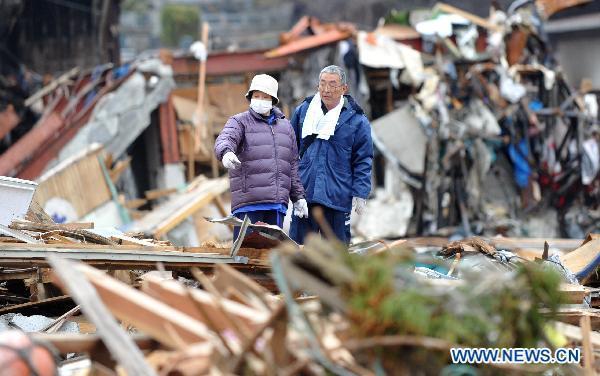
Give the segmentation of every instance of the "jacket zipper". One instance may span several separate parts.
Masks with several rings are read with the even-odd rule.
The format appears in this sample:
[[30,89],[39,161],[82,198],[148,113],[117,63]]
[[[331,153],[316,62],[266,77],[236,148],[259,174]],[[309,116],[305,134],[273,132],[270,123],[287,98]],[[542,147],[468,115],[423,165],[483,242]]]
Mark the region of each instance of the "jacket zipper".
[[274,126],[267,123],[267,126],[270,127],[273,139],[275,155],[276,173],[276,191],[275,200],[277,200],[279,196],[279,178],[280,174],[279,170],[278,157],[276,139],[275,137]]

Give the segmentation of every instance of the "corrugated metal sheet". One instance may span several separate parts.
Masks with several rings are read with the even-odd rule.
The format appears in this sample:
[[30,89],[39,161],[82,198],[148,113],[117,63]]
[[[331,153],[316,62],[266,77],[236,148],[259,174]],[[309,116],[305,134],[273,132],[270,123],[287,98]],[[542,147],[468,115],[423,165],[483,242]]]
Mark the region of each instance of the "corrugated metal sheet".
[[265,53],[265,56],[271,58],[278,58],[322,46],[337,42],[348,38],[352,35],[350,31],[343,31],[335,29],[324,32],[320,34],[306,37],[293,41]]
[[[206,68],[208,76],[217,76],[237,74],[251,72],[272,72],[284,70],[288,65],[288,60],[285,58],[271,59],[267,59],[264,55],[265,50],[259,50],[257,51],[210,54],[207,59]],[[198,61],[191,56],[187,56],[175,57],[174,56],[172,66],[175,76],[186,75],[198,75]]]

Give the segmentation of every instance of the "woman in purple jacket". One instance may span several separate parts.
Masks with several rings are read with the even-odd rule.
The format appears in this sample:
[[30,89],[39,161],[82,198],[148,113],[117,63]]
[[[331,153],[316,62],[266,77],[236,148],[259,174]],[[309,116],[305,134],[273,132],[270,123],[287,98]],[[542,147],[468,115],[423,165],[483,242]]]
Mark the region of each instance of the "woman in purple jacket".
[[[289,200],[293,201],[294,215],[301,217],[308,217],[308,208],[298,173],[298,163],[299,159],[295,134],[290,123],[278,108],[273,106],[278,103],[277,91],[279,85],[274,78],[264,73],[254,77],[246,96],[250,106],[249,110],[233,116],[228,120],[216,141],[214,150],[217,157],[229,171],[231,196],[231,208],[233,215],[241,219],[247,215],[252,223],[262,222],[282,227]],[[236,239],[239,229],[235,228],[234,235]]]

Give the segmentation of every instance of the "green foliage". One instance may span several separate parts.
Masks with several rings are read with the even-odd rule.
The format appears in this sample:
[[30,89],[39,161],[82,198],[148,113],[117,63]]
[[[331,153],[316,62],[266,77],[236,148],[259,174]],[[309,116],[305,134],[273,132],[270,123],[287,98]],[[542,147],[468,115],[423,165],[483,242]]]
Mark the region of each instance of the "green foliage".
[[173,47],[177,47],[182,38],[186,36],[192,40],[198,40],[200,27],[199,25],[200,19],[200,13],[198,8],[192,5],[173,4],[169,4],[164,6],[161,12],[161,41],[164,46]]
[[[411,261],[389,252],[369,257],[349,256],[347,264],[355,274],[355,280],[342,288],[348,303],[349,315],[356,335],[360,337],[387,335],[414,335],[440,338],[454,344],[477,347],[536,347],[541,345],[550,346],[546,341],[544,327],[557,310],[563,299],[559,290],[560,276],[554,271],[532,263],[521,265],[514,271],[487,274],[481,273],[468,276],[462,286],[441,288],[425,283],[414,276]],[[546,309],[551,314],[543,314],[541,308]]]

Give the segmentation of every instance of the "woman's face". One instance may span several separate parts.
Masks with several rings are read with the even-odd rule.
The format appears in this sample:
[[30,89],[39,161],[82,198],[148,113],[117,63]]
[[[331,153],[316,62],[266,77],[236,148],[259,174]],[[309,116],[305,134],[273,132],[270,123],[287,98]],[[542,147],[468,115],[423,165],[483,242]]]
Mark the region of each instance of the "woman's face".
[[272,101],[272,97],[269,95],[263,92],[256,90],[252,93],[251,99],[266,100]]

